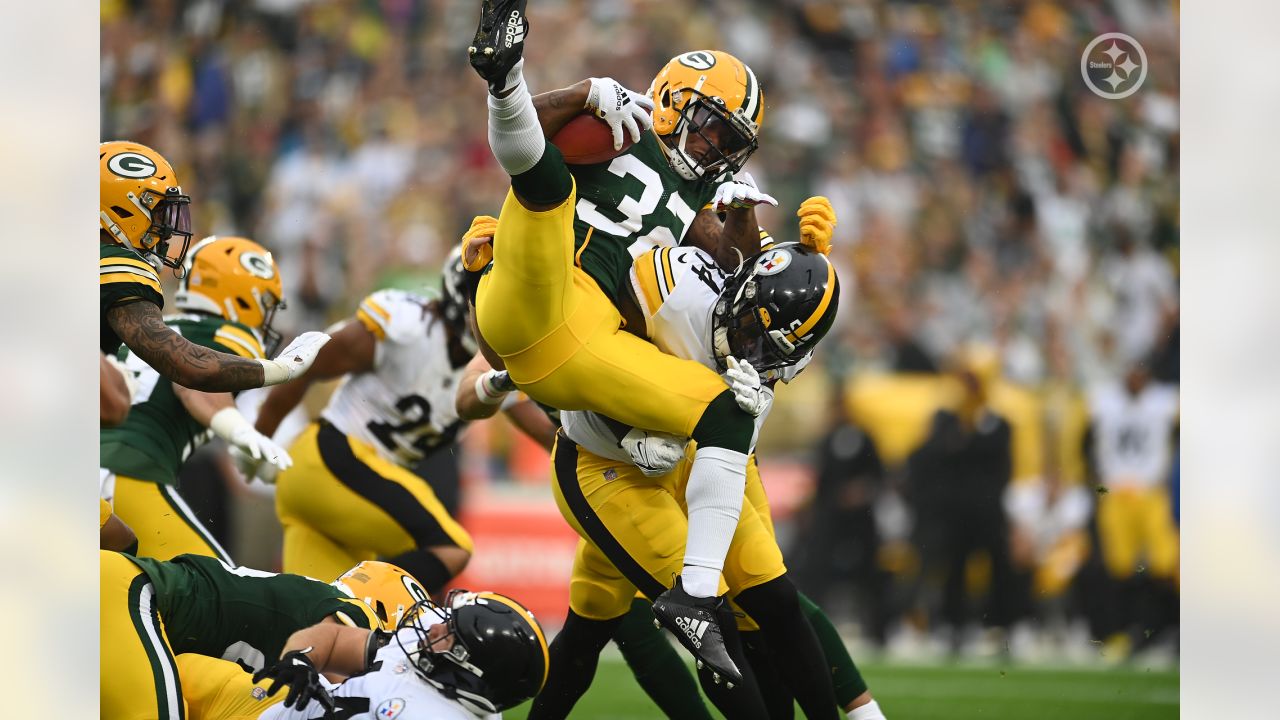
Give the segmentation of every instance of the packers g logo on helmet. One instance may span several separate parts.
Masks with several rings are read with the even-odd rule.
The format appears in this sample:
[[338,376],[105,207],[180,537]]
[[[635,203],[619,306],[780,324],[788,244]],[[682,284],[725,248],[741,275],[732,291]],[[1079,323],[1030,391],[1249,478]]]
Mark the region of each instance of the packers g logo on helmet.
[[256,277],[267,280],[273,279],[276,275],[275,271],[274,264],[262,255],[251,251],[244,251],[240,257],[240,263],[248,272]]
[[708,70],[716,64],[716,59],[714,55],[705,51],[694,51],[678,56],[677,60],[681,63],[696,70],[703,71]]
[[107,166],[110,171],[122,177],[138,179],[155,176],[157,169],[157,164],[144,155],[134,152],[122,152],[111,157],[107,162]]

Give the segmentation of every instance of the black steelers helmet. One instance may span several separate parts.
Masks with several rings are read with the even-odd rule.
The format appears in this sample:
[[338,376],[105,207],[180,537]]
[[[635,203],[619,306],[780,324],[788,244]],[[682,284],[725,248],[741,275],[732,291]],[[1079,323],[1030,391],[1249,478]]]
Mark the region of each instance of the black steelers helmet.
[[434,652],[427,632],[437,614],[429,609],[437,606],[424,600],[426,613],[416,608],[407,613],[399,629],[412,628],[419,638],[418,651],[409,654],[419,675],[447,696],[482,714],[497,713],[518,705],[535,696],[545,684],[549,666],[548,646],[543,631],[532,613],[511,598],[492,592],[474,592],[452,590],[446,601],[448,631],[455,641],[448,650]]
[[466,350],[473,354],[478,351],[478,345],[470,329],[468,321],[469,301],[466,289],[467,274],[462,262],[462,247],[459,245],[452,250],[443,265],[440,298],[440,307],[444,322],[456,332]]
[[747,361],[759,372],[788,366],[797,362],[811,351],[832,326],[837,311],[840,287],[834,268],[826,256],[795,242],[772,245],[747,261],[727,280],[713,311],[712,324],[713,342],[717,364],[723,372],[728,356]]

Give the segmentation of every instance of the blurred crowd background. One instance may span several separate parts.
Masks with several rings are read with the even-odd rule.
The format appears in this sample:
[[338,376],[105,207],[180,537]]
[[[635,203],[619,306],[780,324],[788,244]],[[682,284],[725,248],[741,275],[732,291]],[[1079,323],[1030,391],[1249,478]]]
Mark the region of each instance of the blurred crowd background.
[[[908,657],[938,653],[1117,660],[1136,652],[1176,653],[1179,111],[1178,3],[1142,0],[897,2],[882,0],[539,0],[533,3],[525,72],[534,93],[593,76],[611,76],[641,92],[668,58],[687,50],[716,47],[736,54],[757,72],[767,99],[760,149],[747,168],[781,206],[759,214],[775,238],[795,239],[794,209],[808,195],[827,195],[840,216],[833,252],[845,289],[836,325],[813,367],[783,391],[760,454],[788,564],[806,589],[866,644]],[[484,88],[464,60],[476,17],[475,0],[103,0],[101,4],[101,138],[143,141],[167,155],[192,196],[196,234],[247,234],[272,250],[285,276],[287,331],[317,328],[350,314],[361,297],[379,286],[433,286],[441,261],[476,213],[496,214],[508,182],[486,147]],[[547,467],[532,450],[496,426],[476,428],[431,479],[462,473],[462,505],[476,484],[519,487],[536,497]],[[1115,30],[1135,36],[1145,48],[1149,71],[1143,88],[1125,100],[1103,100],[1080,79],[1080,54],[1093,37]],[[183,481],[216,486],[205,501],[210,516],[241,559],[272,543],[244,527],[271,523],[270,502],[232,483],[228,501],[220,467],[205,465]]]

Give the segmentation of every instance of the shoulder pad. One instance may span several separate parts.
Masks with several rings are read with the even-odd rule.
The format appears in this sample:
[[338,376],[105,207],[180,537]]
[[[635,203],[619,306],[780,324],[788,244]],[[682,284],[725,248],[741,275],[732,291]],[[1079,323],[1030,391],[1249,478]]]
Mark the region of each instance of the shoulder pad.
[[401,290],[385,289],[374,292],[362,301],[357,311],[357,319],[381,341],[403,342],[424,332],[425,325],[431,320],[424,310],[430,301],[422,296]]

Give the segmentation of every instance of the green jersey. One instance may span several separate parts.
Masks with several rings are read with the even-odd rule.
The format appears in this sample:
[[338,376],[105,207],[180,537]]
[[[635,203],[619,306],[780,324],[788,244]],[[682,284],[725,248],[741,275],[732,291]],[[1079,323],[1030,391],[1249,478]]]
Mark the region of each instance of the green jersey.
[[[137,378],[138,386],[125,424],[100,430],[100,466],[119,475],[164,484],[176,484],[179,468],[191,453],[209,439],[210,432],[189,415],[173,389],[173,385],[138,357],[126,352],[125,366]],[[264,352],[256,335],[246,326],[209,315],[178,315],[166,319],[166,324],[176,332],[195,344],[248,358],[261,358]]]
[[678,245],[697,213],[714,197],[716,185],[685,180],[671,168],[659,139],[651,133],[644,133],[641,141],[611,161],[592,165],[569,165],[576,182],[577,201],[574,223],[576,257],[581,267],[595,279],[605,293],[616,303],[619,289],[624,287],[634,258],[653,247]]
[[164,300],[162,288],[156,270],[133,250],[121,245],[100,243],[100,349],[104,354],[115,355],[122,342],[107,322],[108,311],[116,306],[138,301],[151,302],[162,308]]
[[147,575],[155,589],[155,603],[174,654],[193,653],[232,660],[241,660],[258,670],[267,659],[276,659],[292,633],[320,622],[332,614],[345,624],[368,629],[378,628],[378,619],[368,606],[324,582],[299,575],[277,574],[227,565],[215,558],[184,553],[168,561],[126,556]]

